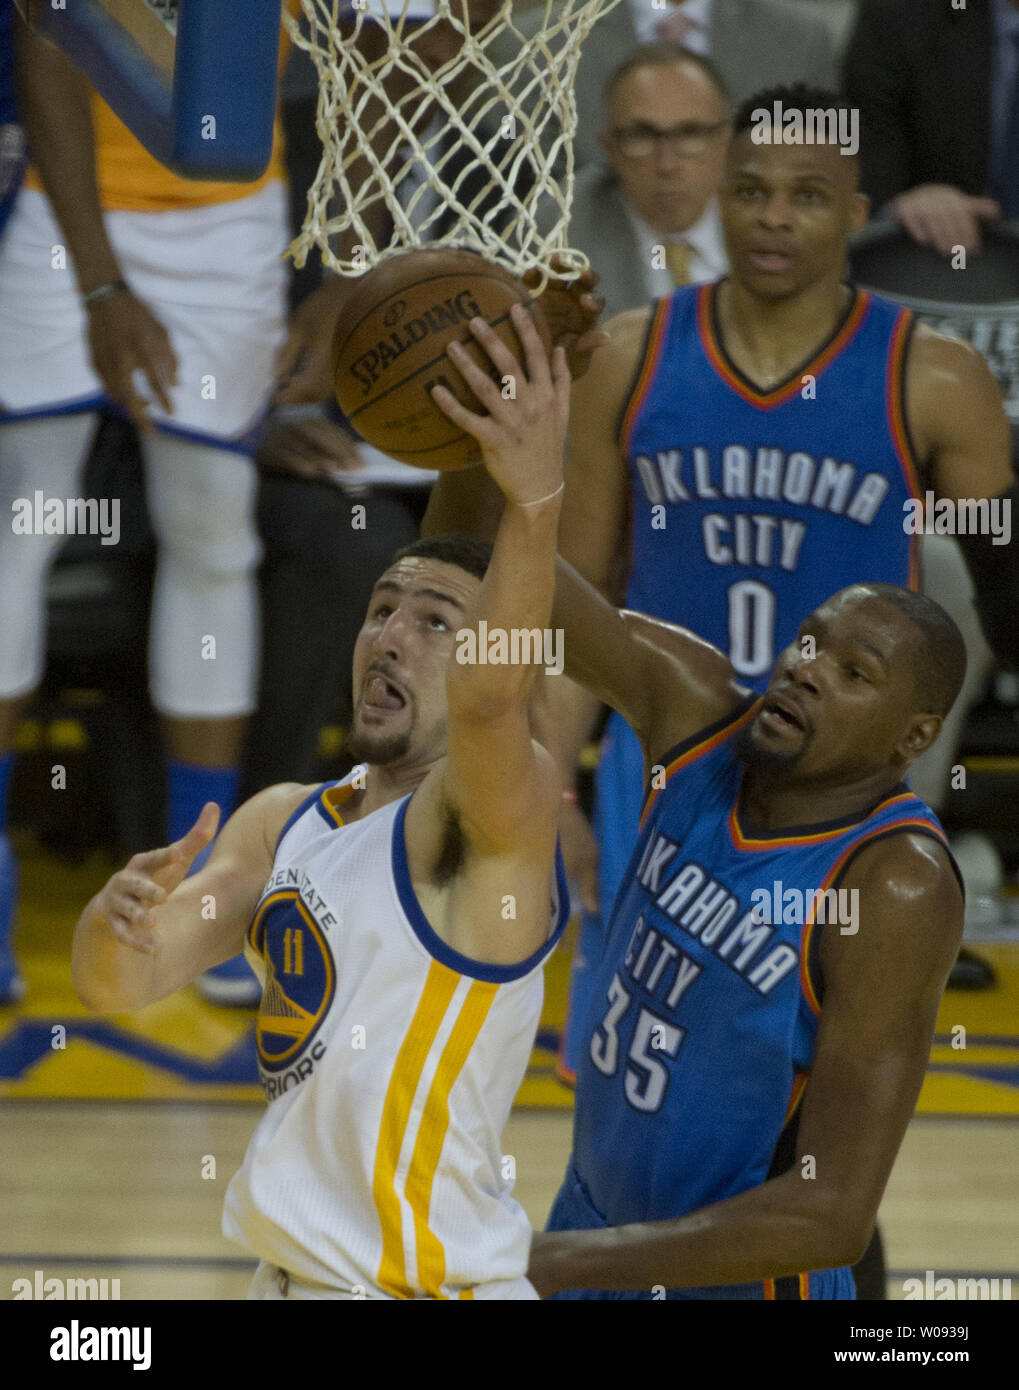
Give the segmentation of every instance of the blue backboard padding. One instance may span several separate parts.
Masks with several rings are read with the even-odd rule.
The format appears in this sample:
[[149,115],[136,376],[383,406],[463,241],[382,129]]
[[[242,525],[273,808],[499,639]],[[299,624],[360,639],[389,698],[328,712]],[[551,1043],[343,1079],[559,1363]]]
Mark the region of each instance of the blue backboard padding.
[[[173,88],[141,48],[113,22],[96,0],[77,0],[66,10],[38,9],[36,29],[58,45],[89,79],[98,92],[155,158],[183,177],[191,179],[253,181],[264,172],[272,151],[281,0],[244,0],[242,7],[227,0],[180,0]],[[204,138],[209,116],[215,118],[215,139]]]
[[[233,173],[229,177],[255,179],[264,172],[271,153],[275,112],[276,75],[281,18],[281,0],[245,0],[243,6],[221,0],[182,0],[179,12],[175,77],[175,161],[192,169],[222,169],[219,144],[230,151],[230,167],[236,170],[241,159],[247,172]],[[216,140],[203,139],[203,120],[212,115],[216,122]],[[218,175],[208,172],[189,175],[210,178]]]

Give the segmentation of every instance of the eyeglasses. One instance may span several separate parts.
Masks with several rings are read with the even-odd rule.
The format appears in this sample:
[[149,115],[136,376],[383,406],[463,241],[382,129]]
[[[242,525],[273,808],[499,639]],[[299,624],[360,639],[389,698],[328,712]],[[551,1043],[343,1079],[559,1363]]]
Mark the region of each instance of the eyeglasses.
[[707,152],[715,138],[724,130],[729,129],[729,121],[725,120],[713,124],[683,123],[668,130],[663,130],[649,125],[641,124],[612,129],[611,134],[620,152],[625,158],[639,160],[651,156],[663,144],[668,145],[675,154],[690,156],[698,156]]

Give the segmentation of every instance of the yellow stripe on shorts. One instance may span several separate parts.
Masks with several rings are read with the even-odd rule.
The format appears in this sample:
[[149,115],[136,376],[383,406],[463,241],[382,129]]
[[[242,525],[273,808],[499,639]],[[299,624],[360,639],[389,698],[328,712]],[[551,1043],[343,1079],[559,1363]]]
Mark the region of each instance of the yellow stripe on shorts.
[[383,1247],[378,1277],[379,1286],[396,1298],[410,1298],[414,1295],[407,1282],[401,1206],[395,1187],[395,1177],[411,1108],[424,1066],[461,976],[437,961],[433,960],[417,1007],[397,1056],[385,1098],[373,1179],[373,1197],[381,1219]]
[[429,1297],[442,1300],[441,1288],[446,1274],[444,1248],[428,1224],[428,1217],[434,1180],[449,1124],[449,1096],[477,1038],[499,987],[493,983],[475,981],[471,986],[456,1023],[445,1046],[426,1101],[405,1184],[405,1194],[411,1206],[417,1243],[418,1283]]

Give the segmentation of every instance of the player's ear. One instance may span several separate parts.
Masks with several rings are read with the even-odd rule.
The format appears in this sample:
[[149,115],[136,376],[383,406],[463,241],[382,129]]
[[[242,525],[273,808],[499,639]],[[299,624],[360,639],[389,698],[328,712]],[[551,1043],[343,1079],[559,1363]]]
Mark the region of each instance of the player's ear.
[[895,751],[903,762],[911,762],[920,756],[936,742],[943,725],[943,716],[935,714],[918,714],[913,717],[904,737],[896,746]]

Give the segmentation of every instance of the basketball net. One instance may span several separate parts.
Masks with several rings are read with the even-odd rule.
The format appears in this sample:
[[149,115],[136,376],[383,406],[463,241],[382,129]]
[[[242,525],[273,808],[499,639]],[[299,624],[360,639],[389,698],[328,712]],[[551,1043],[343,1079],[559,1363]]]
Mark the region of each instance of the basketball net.
[[[287,18],[293,41],[310,52],[319,73],[317,127],[324,153],[308,201],[307,221],[289,251],[301,267],[313,245],[319,247],[324,263],[343,275],[359,275],[391,256],[413,249],[453,246],[478,253],[517,274],[537,268],[544,288],[555,256],[573,274],[588,267],[587,256],[567,245],[567,231],[574,184],[572,143],[578,121],[573,86],[582,43],[594,22],[619,0],[565,0],[555,8],[546,0],[539,31],[526,38],[513,23],[512,0],[503,0],[487,23],[472,31],[464,0],[302,0],[308,33]],[[454,56],[433,72],[407,42],[445,22],[463,39]],[[382,198],[392,217],[392,233],[388,245],[377,245],[364,214]],[[358,40],[377,32],[367,58]],[[471,79],[454,92],[450,85],[469,68]],[[350,254],[335,254],[340,237]]]

